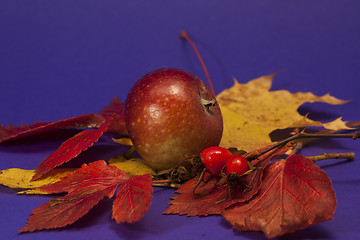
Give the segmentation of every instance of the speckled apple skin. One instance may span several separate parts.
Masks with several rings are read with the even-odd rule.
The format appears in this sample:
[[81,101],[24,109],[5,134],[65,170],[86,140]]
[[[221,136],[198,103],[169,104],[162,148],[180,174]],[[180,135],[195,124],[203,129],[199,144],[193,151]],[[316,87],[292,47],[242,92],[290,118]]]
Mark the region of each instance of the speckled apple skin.
[[216,102],[214,106],[210,106],[207,110],[203,103],[207,101],[215,98],[211,91],[204,82],[194,75],[182,70],[170,68],[156,70],[144,76],[135,83],[128,95],[125,104],[125,119],[128,132],[136,150],[152,168],[161,170],[173,167],[186,156],[198,154],[204,149],[211,146],[217,146],[220,142],[223,130],[223,121],[220,109]]

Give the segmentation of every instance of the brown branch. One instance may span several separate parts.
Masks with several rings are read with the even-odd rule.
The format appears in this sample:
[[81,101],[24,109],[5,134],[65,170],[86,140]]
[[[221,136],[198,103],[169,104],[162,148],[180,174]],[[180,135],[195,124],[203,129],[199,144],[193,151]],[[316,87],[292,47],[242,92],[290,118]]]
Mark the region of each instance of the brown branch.
[[350,133],[343,133],[345,134],[337,133],[305,133],[301,132],[288,138],[284,140],[280,141],[265,149],[253,155],[250,159],[246,157],[248,160],[252,160],[274,149],[284,146],[290,142],[301,139],[310,139],[331,138],[351,138],[355,140],[355,139],[360,138],[360,132]]
[[300,141],[295,141],[297,142],[294,142],[291,153],[290,152],[290,156],[293,155],[298,154],[296,153],[302,149],[304,144]]
[[325,153],[321,155],[316,156],[306,157],[308,158],[314,162],[314,163],[321,160],[332,159],[346,159],[351,161],[354,160],[355,156],[356,155],[352,152],[347,152],[349,153],[339,153],[329,154]]
[[[325,129],[327,130],[323,130],[316,133],[321,134],[326,134],[335,133],[347,131],[349,130],[335,130]],[[355,129],[359,129],[360,127],[360,121],[355,121],[346,124],[347,127]],[[306,145],[318,140],[320,139],[312,138],[314,139],[305,139],[297,140],[303,144],[301,145]]]
[[175,183],[173,180],[169,179],[167,180],[153,180],[152,182],[152,186],[157,187],[164,187],[179,188],[181,184],[179,183]]

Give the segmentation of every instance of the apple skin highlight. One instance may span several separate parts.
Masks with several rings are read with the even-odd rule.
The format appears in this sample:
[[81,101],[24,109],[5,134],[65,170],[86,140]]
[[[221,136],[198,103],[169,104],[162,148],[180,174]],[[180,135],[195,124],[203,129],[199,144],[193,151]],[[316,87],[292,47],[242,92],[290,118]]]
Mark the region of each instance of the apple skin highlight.
[[186,156],[197,155],[204,149],[211,146],[217,146],[220,142],[223,130],[223,121],[220,108],[216,101],[215,96],[204,82],[194,75],[190,73],[179,69],[171,68],[165,68],[153,71],[140,78],[131,89],[127,97],[125,104],[125,120],[128,132],[135,148],[148,164],[155,169],[161,170],[170,168],[176,165]]

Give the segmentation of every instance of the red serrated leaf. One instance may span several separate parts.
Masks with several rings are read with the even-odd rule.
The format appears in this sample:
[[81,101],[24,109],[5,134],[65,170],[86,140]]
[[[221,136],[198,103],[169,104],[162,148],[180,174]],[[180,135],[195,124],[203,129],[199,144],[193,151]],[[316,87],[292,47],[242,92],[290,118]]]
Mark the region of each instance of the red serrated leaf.
[[227,194],[227,184],[218,184],[221,178],[213,176],[207,176],[207,181],[200,184],[197,189],[197,195],[193,195],[193,189],[196,187],[197,177],[181,185],[177,192],[181,194],[172,197],[169,208],[163,214],[175,214],[191,216],[198,216],[196,215],[204,216],[216,214],[221,214],[225,208],[237,203],[246,201],[252,198],[258,191],[261,185],[261,180],[264,169],[272,159],[284,153],[288,150],[288,147],[284,147],[268,152],[257,159],[251,162],[251,166],[256,166],[258,169],[248,175],[243,177],[242,180],[243,185],[237,187],[231,191],[231,199]]
[[88,165],[84,164],[80,169],[73,173],[70,173],[59,181],[49,185],[38,188],[41,190],[50,193],[61,193],[65,192],[69,193],[79,188],[86,188],[90,184],[97,185],[97,189],[101,189],[103,187],[112,186],[117,184],[121,181],[125,181],[129,179],[128,175],[124,172],[115,167],[107,165],[105,161],[96,161]]
[[[226,185],[216,186],[217,183],[220,179],[217,177],[210,177],[206,183],[201,183],[198,188],[197,194],[205,194],[205,196],[199,195],[194,195],[193,190],[197,182],[197,178],[192,179],[181,185],[179,189],[176,191],[179,195],[174,196],[169,204],[172,204],[168,208],[163,214],[175,214],[191,216],[199,216],[197,215],[205,216],[213,214],[218,214],[223,211],[225,202],[216,203],[225,199],[227,186]],[[206,176],[207,179],[210,176]]]
[[62,164],[71,160],[90,147],[101,137],[108,127],[113,117],[109,117],[98,129],[94,130],[87,130],[79,133],[74,136],[66,141],[53,153],[39,164],[35,170],[35,173],[32,180],[36,180],[40,178],[45,174],[56,167]]
[[128,134],[124,119],[124,118],[119,115],[115,113],[114,112],[112,119],[112,120],[109,125],[106,131],[107,132],[111,132],[116,133],[123,136],[127,136]]
[[270,165],[265,169],[262,186],[257,194],[248,202],[235,205],[224,211],[223,216],[237,229],[244,231],[263,231],[269,239],[270,238],[303,229],[307,227],[333,218],[336,206],[335,193],[331,186],[331,182],[326,173],[308,159],[302,156],[296,155],[290,157],[286,160],[275,162]]
[[[182,185],[176,192],[180,194],[173,197],[169,207],[163,214],[175,214],[191,216],[204,216],[217,214],[221,214],[224,210],[226,208],[236,203],[247,201],[259,190],[260,182],[255,180],[257,177],[262,175],[262,170],[260,169],[252,173],[253,176],[248,179],[244,178],[243,181],[244,185],[237,186],[235,190],[231,190],[231,197],[228,196],[228,187],[224,180],[217,177],[211,176],[207,181],[200,184],[196,190],[197,196],[192,192],[196,185],[197,178],[190,180]],[[252,188],[247,181],[250,178],[253,182],[251,182]],[[219,181],[223,181],[223,184],[218,185]]]
[[56,130],[65,129],[74,129],[95,128],[99,127],[103,121],[111,115],[114,115],[113,119],[108,127],[107,131],[117,133],[121,135],[127,135],[127,130],[125,126],[124,117],[125,116],[124,109],[124,103],[120,101],[116,96],[111,103],[99,112],[99,114],[87,114],[74,117],[53,122],[36,122],[33,124],[23,124],[20,126],[14,126],[10,125],[7,127],[0,124],[0,143],[23,138],[40,134]]
[[118,97],[114,97],[114,98],[111,103],[100,111],[99,114],[104,117],[108,117],[108,116],[113,114],[114,113],[118,114],[118,115],[124,119],[125,115],[125,109],[124,102],[120,101]]
[[42,205],[35,209],[29,219],[27,225],[19,230],[21,232],[30,232],[38,230],[49,229],[64,227],[73,223],[83,216],[101,200],[105,197],[111,198],[113,196],[117,186],[128,179],[128,175],[116,167],[107,165],[105,161],[98,161],[89,164],[89,165],[84,164],[77,172],[68,175],[58,182],[41,188],[41,190],[47,191],[50,193],[65,192],[69,192],[66,196],[50,200],[49,202]]
[[153,192],[151,175],[149,174],[143,175],[133,176],[127,181],[122,184],[119,188],[113,206],[113,211],[112,218],[116,220],[117,223],[124,222],[131,223],[139,221],[148,210],[151,203],[152,197],[151,193]]
[[93,191],[86,192],[79,196],[73,196],[73,194],[68,194],[67,196],[58,198],[44,204],[35,209],[29,219],[27,225],[20,229],[19,232],[31,232],[39,230],[58,228],[64,227],[73,223],[86,214],[91,209],[101,200],[107,195],[115,191],[115,188],[109,188],[99,191],[91,192]]
[[125,111],[124,102],[120,101],[116,96],[111,103],[99,112],[99,116],[100,115],[106,118],[110,116],[111,115],[113,115],[113,119],[110,124],[107,130],[107,132],[112,132],[117,133],[121,135],[128,135],[125,123]]
[[19,127],[10,125],[7,127],[0,125],[0,143],[12,140],[14,140],[31,136],[48,132],[56,130],[69,128],[78,129],[93,127],[99,127],[104,120],[103,116],[92,114],[83,115],[53,122],[35,122],[34,124],[28,125],[23,124]]

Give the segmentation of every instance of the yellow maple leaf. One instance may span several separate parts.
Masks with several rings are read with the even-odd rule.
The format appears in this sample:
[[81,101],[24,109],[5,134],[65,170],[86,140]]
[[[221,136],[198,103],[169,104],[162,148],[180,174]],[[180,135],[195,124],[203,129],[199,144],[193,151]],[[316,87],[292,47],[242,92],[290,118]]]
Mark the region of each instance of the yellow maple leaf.
[[241,84],[236,79],[232,87],[223,91],[216,97],[221,109],[224,121],[224,128],[223,137],[220,146],[227,147],[236,147],[249,151],[272,143],[269,134],[275,130],[295,127],[322,126],[329,129],[336,130],[347,128],[345,124],[340,118],[331,123],[324,124],[320,122],[311,120],[305,116],[300,115],[297,110],[301,105],[307,102],[322,102],[335,105],[347,103],[328,94],[319,97],[310,92],[305,92],[291,93],[285,90],[270,91],[272,83],[272,81],[276,73],[255,79],[245,84]]

